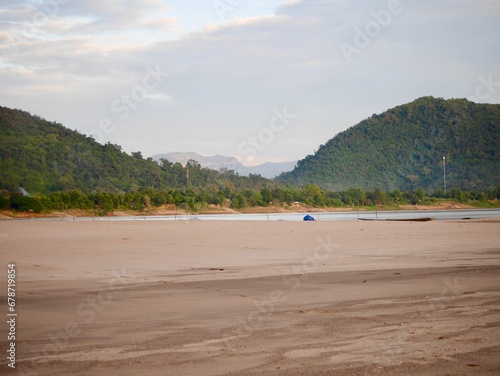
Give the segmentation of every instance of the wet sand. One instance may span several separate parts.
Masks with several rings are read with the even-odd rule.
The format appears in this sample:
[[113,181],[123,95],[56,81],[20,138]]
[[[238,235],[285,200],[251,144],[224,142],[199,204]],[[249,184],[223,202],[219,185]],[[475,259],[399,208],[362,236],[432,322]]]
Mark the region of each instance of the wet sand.
[[[15,262],[17,270],[17,370],[8,369],[6,358],[0,359],[0,374],[53,375],[468,375],[499,375],[500,368],[500,221],[380,222],[216,222],[200,221],[72,222],[0,221],[1,278],[0,287],[5,292],[7,262]],[[1,326],[1,351],[6,354],[6,323]],[[1,294],[2,313],[7,311],[6,296]]]

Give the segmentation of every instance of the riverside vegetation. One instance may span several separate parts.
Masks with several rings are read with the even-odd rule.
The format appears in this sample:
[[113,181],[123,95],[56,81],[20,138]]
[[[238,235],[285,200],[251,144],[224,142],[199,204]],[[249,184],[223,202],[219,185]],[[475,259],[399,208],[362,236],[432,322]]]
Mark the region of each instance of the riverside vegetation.
[[145,188],[138,191],[116,193],[112,192],[86,193],[79,190],[73,190],[34,196],[26,196],[20,193],[0,192],[0,210],[12,210],[24,212],[49,213],[56,211],[76,210],[95,215],[104,215],[119,211],[137,211],[144,212],[166,205],[173,205],[186,211],[197,212],[203,211],[212,206],[223,208],[228,207],[238,210],[254,207],[279,206],[290,209],[294,203],[299,202],[310,207],[323,208],[363,208],[367,209],[380,208],[397,208],[401,205],[436,205],[444,201],[487,208],[500,206],[496,198],[500,196],[500,188],[486,191],[463,191],[454,187],[445,193],[440,189],[428,197],[422,189],[405,192],[395,190],[391,192],[367,191],[357,188],[339,192],[322,190],[319,186],[311,184],[302,189],[279,187],[272,190],[265,188],[256,191],[248,189],[242,191],[226,189],[216,191],[187,189],[160,190],[149,188]]

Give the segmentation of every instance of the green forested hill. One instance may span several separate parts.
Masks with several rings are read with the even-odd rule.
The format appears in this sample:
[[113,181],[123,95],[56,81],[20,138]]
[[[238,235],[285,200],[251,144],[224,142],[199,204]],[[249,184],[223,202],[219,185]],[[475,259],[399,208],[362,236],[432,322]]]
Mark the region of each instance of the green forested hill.
[[300,160],[293,171],[283,174],[278,178],[281,182],[301,186],[311,183],[317,184],[326,189],[343,190],[353,187],[365,189],[380,189],[388,191],[395,189],[410,190],[421,188],[428,190],[434,190],[443,187],[443,155],[446,159],[447,186],[463,189],[488,189],[500,184],[500,105],[478,104],[462,99],[447,100],[424,97],[408,104],[399,106],[365,120],[353,127],[337,135],[319,148],[315,154]]
[[0,107],[0,190],[15,192],[21,187],[31,193],[36,194],[77,189],[86,192],[125,192],[138,190],[144,188],[167,189],[171,188],[194,189],[201,189],[215,192],[221,189],[231,190],[238,189],[259,189],[267,186],[271,187],[274,183],[257,176],[241,177],[229,171],[223,173],[202,168],[193,161],[189,166],[189,180],[186,168],[179,163],[173,164],[165,160],[161,166],[151,159],[144,159],[139,152],[129,155],[121,151],[121,146],[109,144],[102,145],[87,137],[56,123],[47,121],[23,111]]

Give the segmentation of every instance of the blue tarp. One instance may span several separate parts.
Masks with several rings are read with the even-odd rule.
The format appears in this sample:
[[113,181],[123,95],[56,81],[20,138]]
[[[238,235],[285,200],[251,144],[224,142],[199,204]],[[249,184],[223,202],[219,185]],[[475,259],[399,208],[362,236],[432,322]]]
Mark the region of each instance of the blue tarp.
[[315,220],[312,216],[308,215],[307,215],[302,219],[305,221],[313,221]]

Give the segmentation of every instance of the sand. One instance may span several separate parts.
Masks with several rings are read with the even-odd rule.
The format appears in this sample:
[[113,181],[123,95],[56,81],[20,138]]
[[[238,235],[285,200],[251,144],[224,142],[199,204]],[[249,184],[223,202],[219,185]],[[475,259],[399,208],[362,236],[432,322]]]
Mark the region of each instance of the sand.
[[[500,375],[500,221],[367,222],[211,222],[199,221],[108,221],[82,222],[0,221],[0,289],[6,292],[7,262],[15,262],[17,270],[16,370],[10,369],[4,356],[0,361],[0,374],[41,375],[475,375]],[[7,353],[5,318],[1,327],[1,351]],[[7,311],[6,296],[2,293],[0,303],[3,314]]]

